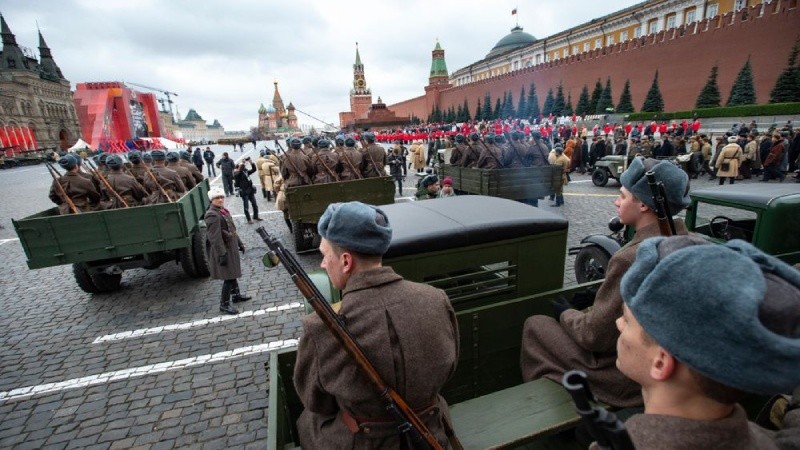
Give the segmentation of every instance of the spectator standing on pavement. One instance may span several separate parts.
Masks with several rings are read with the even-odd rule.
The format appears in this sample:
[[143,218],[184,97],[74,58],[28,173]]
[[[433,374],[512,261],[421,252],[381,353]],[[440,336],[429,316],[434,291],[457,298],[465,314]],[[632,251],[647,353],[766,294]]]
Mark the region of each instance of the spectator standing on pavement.
[[719,179],[719,185],[723,185],[726,178],[730,180],[729,184],[733,184],[739,173],[740,162],[743,158],[743,153],[741,148],[737,142],[738,138],[735,136],[728,137],[728,144],[721,149],[714,164],[717,170],[717,176]]
[[211,147],[207,147],[203,153],[203,158],[205,162],[207,167],[208,177],[211,177],[213,171],[213,176],[216,177],[216,173],[214,161],[215,159],[215,153],[209,148]]
[[197,168],[200,173],[202,173],[203,160],[203,156],[201,151],[199,147],[197,147],[194,152],[192,156],[192,162]]
[[404,178],[403,173],[403,167],[405,164],[404,159],[402,155],[400,146],[396,145],[392,150],[387,160],[390,170],[390,174],[394,179],[397,185],[397,195],[402,197],[403,182]]
[[[247,220],[248,224],[253,224],[253,219],[256,221],[263,221],[258,216],[258,208],[255,196],[256,188],[249,176],[258,170],[255,165],[248,156],[244,162],[240,163],[233,173],[234,185],[238,190],[243,202],[244,213]],[[253,211],[253,217],[252,220],[249,211],[249,205],[252,205]],[[245,166],[249,163],[249,168]]]
[[241,269],[239,251],[244,253],[245,247],[238,235],[230,212],[224,207],[224,203],[226,194],[218,188],[213,188],[207,193],[211,203],[203,218],[207,226],[206,249],[211,279],[223,280],[219,311],[236,316],[240,312],[231,304],[252,299],[249,297],[241,294],[237,279],[241,277]]
[[227,152],[224,152],[221,159],[216,162],[216,166],[220,168],[221,170],[223,189],[224,187],[225,196],[229,196],[233,194],[234,191],[233,186],[233,173],[235,166],[234,162],[229,156]]
[[780,183],[784,181],[785,175],[779,170],[783,159],[784,151],[783,139],[780,133],[775,132],[772,137],[772,145],[766,158],[763,165],[764,173],[761,181],[766,182],[772,179],[779,179]]

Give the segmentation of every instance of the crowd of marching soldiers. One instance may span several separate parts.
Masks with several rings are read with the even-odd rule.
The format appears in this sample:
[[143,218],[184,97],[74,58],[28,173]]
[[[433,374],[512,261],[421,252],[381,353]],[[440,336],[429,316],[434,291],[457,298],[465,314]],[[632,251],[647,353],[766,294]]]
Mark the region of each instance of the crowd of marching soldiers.
[[69,153],[60,157],[57,162],[63,173],[53,164],[48,163],[48,168],[53,178],[49,198],[57,205],[61,214],[72,214],[161,203],[174,202],[203,179],[202,173],[191,161],[191,156],[188,151],[166,152],[162,150],[154,150],[150,152],[131,151],[127,155],[127,163],[118,155],[104,153],[85,161],[77,154]]
[[301,139],[297,138],[290,138],[287,142],[289,149],[282,157],[280,168],[280,173],[284,181],[284,186],[289,187],[352,180],[382,176],[386,175],[387,154],[383,147],[377,143],[373,133],[367,132],[362,135],[362,149],[356,149],[356,141],[354,137],[336,136],[334,145],[326,138],[313,138],[308,136]]

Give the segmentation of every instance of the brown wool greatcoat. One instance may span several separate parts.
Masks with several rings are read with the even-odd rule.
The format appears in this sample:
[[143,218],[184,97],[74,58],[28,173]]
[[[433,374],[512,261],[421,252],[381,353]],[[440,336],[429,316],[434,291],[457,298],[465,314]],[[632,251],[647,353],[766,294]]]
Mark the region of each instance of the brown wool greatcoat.
[[[212,279],[229,280],[241,278],[241,268],[238,250],[241,243],[230,213],[223,215],[221,209],[211,204],[204,217],[207,228],[206,251],[210,275]],[[224,267],[218,263],[221,255],[227,255],[227,263]]]
[[[746,414],[742,406],[736,405],[732,414],[725,418],[711,421],[690,419],[674,416],[654,414],[637,414],[630,417],[625,424],[635,448],[653,450],[683,450],[687,449],[722,450],[771,450],[781,448],[775,440],[774,433],[766,430],[747,420]],[[597,449],[596,443],[589,449]]]
[[425,147],[417,142],[416,141],[409,147],[409,152],[412,156],[413,168],[418,172],[425,168]]
[[362,175],[365,178],[386,176],[385,167],[387,163],[387,157],[386,152],[383,147],[377,144],[373,143],[363,150]]
[[189,169],[183,166],[178,162],[168,163],[166,167],[176,172],[180,176],[181,180],[186,188],[188,190],[192,189],[196,184],[191,172]]
[[194,184],[200,183],[204,177],[201,170],[197,168],[194,164],[184,159],[179,160],[179,164],[189,170],[189,172],[193,179],[195,183]]
[[[544,377],[560,383],[564,372],[573,369],[579,369],[586,372],[591,383],[593,392],[602,402],[615,407],[630,407],[642,404],[640,386],[623,375],[616,367],[616,341],[619,335],[615,322],[622,314],[623,302],[620,291],[621,278],[633,263],[639,245],[643,240],[660,235],[658,225],[654,223],[637,231],[633,239],[612,256],[606,272],[606,277],[596,295],[593,307],[586,312],[570,309],[560,315],[560,323],[548,316],[532,316],[526,320],[523,330],[521,364],[523,379],[529,381]],[[688,234],[685,225],[677,218],[675,222],[677,234]]]
[[342,170],[340,176],[340,180],[344,181],[360,179],[361,175],[360,169],[363,162],[363,156],[361,152],[352,147],[345,147],[341,154],[339,159],[340,161]]
[[[135,206],[140,205],[147,195],[147,193],[141,185],[133,176],[117,171],[111,171],[106,177],[109,184],[114,190],[118,194],[122,197],[129,206]],[[124,207],[120,204],[117,204],[117,199],[113,194],[109,193],[116,208]]]
[[[445,448],[447,440],[442,425],[443,417],[449,417],[446,401],[438,394],[443,384],[454,374],[458,358],[458,329],[455,314],[445,293],[427,285],[405,281],[388,266],[352,275],[344,289],[340,315],[344,316],[348,328],[384,380],[391,386],[416,410],[435,405],[420,417]],[[389,418],[377,391],[361,373],[350,356],[340,345],[315,313],[303,317],[304,332],[300,340],[294,374],[295,388],[305,408],[297,423],[300,442],[304,449],[404,449],[397,435],[396,426]],[[385,422],[367,424],[355,435],[342,421],[342,410],[362,419]]]
[[272,155],[267,159],[265,159],[261,167],[262,175],[261,181],[262,183],[262,187],[268,191],[273,192],[278,190],[275,187],[275,181],[280,177],[279,168],[279,163],[278,158]]
[[312,162],[314,166],[314,173],[313,184],[318,184],[329,183],[339,181],[340,164],[338,155],[334,152],[327,148],[322,148],[312,156]]
[[284,155],[280,170],[282,176],[286,187],[291,187],[311,184],[311,179],[312,173],[310,168],[311,164],[309,158],[299,149],[292,149]]
[[56,186],[57,181],[63,188],[67,195],[72,201],[80,212],[85,212],[92,211],[100,200],[100,196],[93,182],[76,172],[68,172],[52,182],[49,197],[59,208],[60,214],[70,214],[72,212],[66,202],[59,193],[61,191]]
[[145,179],[145,183],[144,187],[150,192],[150,197],[145,201],[149,204],[168,202],[163,197],[159,185],[164,189],[173,201],[179,199],[187,190],[181,179],[180,175],[176,172],[167,167],[155,165],[149,169],[158,182],[157,186],[152,177],[148,173]]

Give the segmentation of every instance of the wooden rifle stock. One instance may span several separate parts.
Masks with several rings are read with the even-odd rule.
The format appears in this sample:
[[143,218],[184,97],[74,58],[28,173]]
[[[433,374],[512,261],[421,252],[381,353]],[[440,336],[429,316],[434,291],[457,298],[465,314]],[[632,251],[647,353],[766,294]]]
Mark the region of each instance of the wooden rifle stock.
[[146,163],[141,164],[152,180],[156,185],[159,189],[162,194],[167,200],[170,203],[174,203],[173,199],[171,198],[163,187],[159,182]]
[[72,200],[68,195],[64,187],[60,184],[59,179],[61,175],[55,167],[48,161],[44,161],[47,167],[50,174],[54,181],[56,186],[56,190],[62,199],[68,206],[71,212],[75,214],[79,214],[81,212],[76,206]]
[[400,395],[384,381],[359,345],[347,329],[342,319],[332,308],[293,255],[284,247],[282,243],[268,233],[264,227],[258,227],[256,231],[269,248],[268,256],[273,263],[282,262],[293,281],[326,326],[352,357],[363,375],[366,376],[380,394],[381,399],[385,402],[386,410],[399,423],[398,430],[402,433],[406,433],[417,448],[438,450],[442,448],[433,435]]
[[652,193],[653,200],[655,204],[660,234],[667,237],[675,235],[676,231],[674,221],[667,202],[664,187],[662,182],[656,182],[655,174],[652,170],[645,173],[647,181]]
[[90,173],[100,180],[101,183],[105,186],[107,190],[113,194],[122,205],[126,208],[130,207],[125,200],[116,192],[107,180],[108,179],[87,160],[83,163],[87,164],[90,170]]

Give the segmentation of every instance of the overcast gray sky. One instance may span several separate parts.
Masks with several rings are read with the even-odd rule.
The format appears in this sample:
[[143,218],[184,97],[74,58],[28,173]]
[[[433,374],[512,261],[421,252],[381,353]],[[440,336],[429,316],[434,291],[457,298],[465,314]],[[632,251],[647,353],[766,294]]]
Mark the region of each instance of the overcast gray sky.
[[[20,44],[38,53],[37,22],[65,77],[74,84],[89,81],[130,81],[175,92],[179,95],[175,100],[182,117],[193,107],[206,120],[218,119],[227,130],[246,130],[256,125],[258,105],[271,103],[274,79],[278,81],[284,103],[292,102],[300,110],[338,125],[338,112],[348,110],[356,41],[358,42],[368,84],[376,101],[379,95],[387,105],[423,94],[429,73],[432,50],[438,37],[446,53],[446,63],[450,72],[483,58],[499,39],[508,33],[517,19],[525,31],[541,38],[639,2],[629,0],[602,2],[579,0],[567,4],[559,0],[518,1],[440,0],[372,1],[270,0],[4,0],[0,10]],[[298,114],[301,124],[321,125],[308,117]],[[516,18],[510,14],[515,7],[519,10]]]

